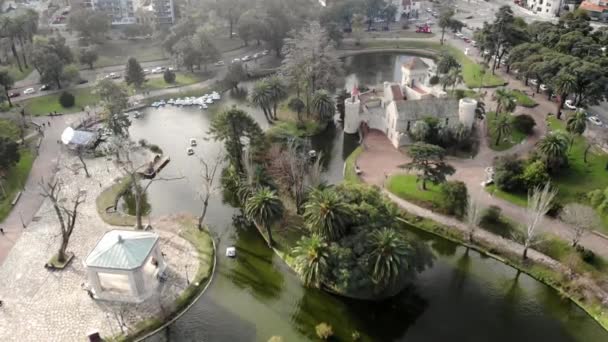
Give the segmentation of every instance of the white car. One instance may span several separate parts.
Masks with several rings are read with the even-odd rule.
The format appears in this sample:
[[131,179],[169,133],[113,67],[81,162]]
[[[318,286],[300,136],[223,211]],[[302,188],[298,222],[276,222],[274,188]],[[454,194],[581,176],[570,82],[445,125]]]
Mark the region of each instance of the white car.
[[242,61],[238,58],[234,58],[232,61],[233,65],[234,63],[238,63]]
[[263,54],[264,56],[269,54],[269,50],[265,50],[262,52],[262,56]]
[[150,74],[150,70],[148,69],[143,69],[143,72],[145,75]]
[[33,88],[28,88],[23,91],[23,95],[27,95],[35,93],[35,89]]
[[548,89],[548,88],[545,84],[541,84],[540,86],[540,90],[545,91],[549,90]]
[[538,84],[538,80],[536,79],[530,79],[529,82],[534,85],[537,85]]
[[564,104],[568,109],[575,110],[577,109],[576,105],[575,107],[572,100],[566,100]]
[[252,59],[251,56],[247,55],[245,56],[241,59],[241,60],[245,62],[250,60]]
[[223,60],[219,60],[221,61],[217,61],[216,63],[213,64],[216,66],[224,66],[225,64]]
[[588,117],[588,120],[594,124],[598,126],[602,126],[602,123],[597,116],[592,116]]

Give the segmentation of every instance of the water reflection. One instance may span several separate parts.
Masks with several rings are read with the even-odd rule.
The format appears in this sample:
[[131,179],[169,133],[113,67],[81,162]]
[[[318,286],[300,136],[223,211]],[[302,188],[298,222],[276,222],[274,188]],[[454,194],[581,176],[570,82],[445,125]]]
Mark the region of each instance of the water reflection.
[[[514,286],[515,270],[501,263],[442,239],[414,230],[416,237],[427,242],[438,256],[433,267],[423,272],[411,286],[394,298],[376,303],[363,302],[336,297],[321,291],[302,287],[301,282],[277,256],[272,253],[254,229],[235,229],[231,219],[238,211],[222,202],[220,193],[211,198],[207,220],[215,235],[219,237],[217,271],[213,282],[203,297],[169,329],[154,337],[151,341],[267,341],[272,335],[282,336],[284,341],[307,341],[315,338],[314,326],[322,322],[331,323],[340,341],[348,341],[355,330],[360,332],[363,341],[478,341],[482,342],[541,341],[563,342],[574,340],[584,342],[608,341],[608,334],[577,307],[559,297],[554,291],[525,275],[520,275]],[[201,188],[200,165],[195,158],[184,154],[190,137],[201,138],[195,152],[197,156],[213,157],[224,148],[220,143],[202,140],[207,131],[213,112],[168,107],[157,110],[147,110],[144,119],[134,121],[131,133],[135,140],[143,138],[160,146],[173,159],[163,171],[167,175],[183,175],[188,180],[173,182],[157,182],[150,187],[149,198],[155,215],[187,211],[196,215],[200,209],[197,192]],[[357,144],[357,136],[346,136],[331,126],[319,136],[311,140],[312,147],[324,152],[325,180],[333,184],[341,180],[344,160]],[[397,68],[404,58],[388,55],[368,55],[350,58],[350,69],[362,83],[382,82],[389,75],[398,80]],[[264,128],[266,124],[262,112],[237,99],[226,99],[224,105],[238,105],[250,112]],[[237,246],[237,259],[226,258],[223,254],[227,246]]]

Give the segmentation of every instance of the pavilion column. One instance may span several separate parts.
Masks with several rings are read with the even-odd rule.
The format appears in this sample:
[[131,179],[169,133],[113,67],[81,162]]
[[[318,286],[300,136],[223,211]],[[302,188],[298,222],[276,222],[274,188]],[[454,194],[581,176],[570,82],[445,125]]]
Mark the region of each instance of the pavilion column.
[[96,295],[99,295],[102,291],[99,276],[97,270],[90,268],[88,268],[87,272],[89,283]]
[[145,292],[145,286],[143,280],[142,274],[141,272],[142,268],[138,268],[129,273],[129,278],[130,286],[134,296],[138,297],[142,296]]

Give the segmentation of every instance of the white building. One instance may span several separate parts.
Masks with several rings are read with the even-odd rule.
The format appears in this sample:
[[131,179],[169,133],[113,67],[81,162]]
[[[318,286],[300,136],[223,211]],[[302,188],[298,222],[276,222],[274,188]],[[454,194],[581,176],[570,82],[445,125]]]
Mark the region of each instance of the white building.
[[92,0],[92,8],[97,11],[101,11],[106,12],[110,16],[112,25],[126,25],[138,23],[135,14],[138,4],[135,3],[139,0]]
[[355,92],[355,96],[345,100],[344,132],[351,134],[356,133],[362,125],[382,131],[396,148],[410,143],[409,132],[415,122],[430,117],[438,119],[441,124],[450,125],[461,123],[470,129],[474,122],[477,103],[474,99],[465,99],[459,100],[447,97],[446,93],[439,88],[430,87],[428,83],[429,79],[428,67],[419,57],[414,57],[402,65],[402,79],[400,84],[384,82],[381,96],[375,90],[359,95]]
[[403,17],[413,17],[418,14],[421,7],[420,1],[410,0],[388,0],[393,2],[391,3],[396,6],[398,10],[397,11],[395,20],[398,21]]
[[560,5],[565,0],[526,0],[525,7],[530,10],[534,13],[540,16],[550,18],[554,18],[557,14],[559,10]]
[[95,299],[139,303],[156,293],[166,267],[165,263],[159,244],[159,236],[155,233],[142,231],[112,230],[104,235],[86,258],[85,263],[90,290]]

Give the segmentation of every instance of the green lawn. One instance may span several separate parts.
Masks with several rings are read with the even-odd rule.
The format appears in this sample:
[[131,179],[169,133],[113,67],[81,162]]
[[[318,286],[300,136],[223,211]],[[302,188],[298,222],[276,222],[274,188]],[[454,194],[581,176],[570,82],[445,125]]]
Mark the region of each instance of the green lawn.
[[16,66],[12,66],[8,68],[7,68],[11,76],[13,77],[14,81],[19,81],[25,78],[32,72],[33,68],[31,65],[28,65],[28,68],[23,67],[23,71],[20,71],[18,67]]
[[4,193],[0,193],[0,222],[6,218],[12,209],[11,203],[18,191],[22,190],[31,169],[34,159],[34,155],[28,149],[21,149],[21,156],[19,162],[14,167],[9,170],[5,180],[2,180],[2,184],[6,192],[6,196],[2,197]]
[[505,200],[512,203],[523,207],[527,207],[527,194],[512,193],[506,192],[501,190],[496,187],[497,186],[493,184],[486,187],[485,186],[485,190],[492,195]]
[[345,162],[344,177],[344,181],[349,182],[357,183],[361,183],[361,179],[359,177],[356,173],[355,168],[355,164],[358,158],[363,151],[363,147],[359,146],[349,155]]
[[[587,147],[587,142],[585,138],[581,137],[575,137],[574,142],[568,153],[569,161],[569,167],[562,170],[557,176],[553,178],[553,182],[558,185],[559,189],[558,197],[565,203],[575,201],[579,201],[584,195],[593,190],[598,189],[605,189],[608,185],[608,172],[605,167],[608,163],[608,155],[600,150],[593,147],[588,154],[588,162],[584,163],[583,157],[584,151]],[[565,126],[565,121],[558,120],[554,117],[549,117],[548,122],[550,130],[563,130]]]
[[440,207],[440,186],[429,183],[426,184],[427,189],[426,191],[420,190],[420,185],[416,181],[416,175],[408,174],[400,174],[389,177],[385,186],[392,193],[403,199],[407,200],[428,208],[436,208]]
[[20,132],[19,128],[16,123],[11,120],[5,119],[0,119],[0,136],[3,137],[7,137],[11,139],[12,140],[16,141],[20,139]]
[[525,94],[518,90],[512,90],[512,94],[516,97],[516,101],[517,105],[524,107],[529,108],[535,107],[537,104],[534,100]]
[[168,58],[169,56],[162,48],[160,40],[109,40],[98,46],[97,50],[99,57],[94,66],[98,68],[108,66],[125,64],[130,57],[136,58],[139,63],[149,61],[160,60]]
[[[501,137],[501,140],[497,146],[496,143],[496,133],[494,127],[495,127],[496,117],[494,112],[488,112],[486,116],[487,120],[487,124],[489,144],[490,148],[497,151],[503,151],[508,149],[519,143],[525,139],[526,135],[520,131],[514,128],[512,128],[509,136],[505,137]],[[512,116],[510,114],[501,113],[499,116],[504,115],[510,116],[512,120]]]
[[447,48],[456,58],[462,66],[462,75],[466,86],[470,88],[478,88],[483,83],[483,87],[494,87],[506,84],[505,80],[500,77],[501,76],[494,75],[488,70],[482,78],[482,67],[473,60],[468,57],[460,50],[454,47],[448,45]]
[[76,104],[69,108],[64,108],[60,105],[58,100],[61,93],[57,93],[33,98],[22,102],[25,109],[26,113],[36,116],[46,115],[50,112],[65,113],[72,113],[81,111],[83,107],[96,104],[99,100],[97,95],[92,94],[92,87],[83,88],[67,90],[75,96]]
[[163,77],[157,77],[148,79],[144,84],[144,88],[148,90],[154,90],[189,85],[200,82],[202,80],[199,76],[188,73],[189,74],[178,72],[174,83],[166,83]]

